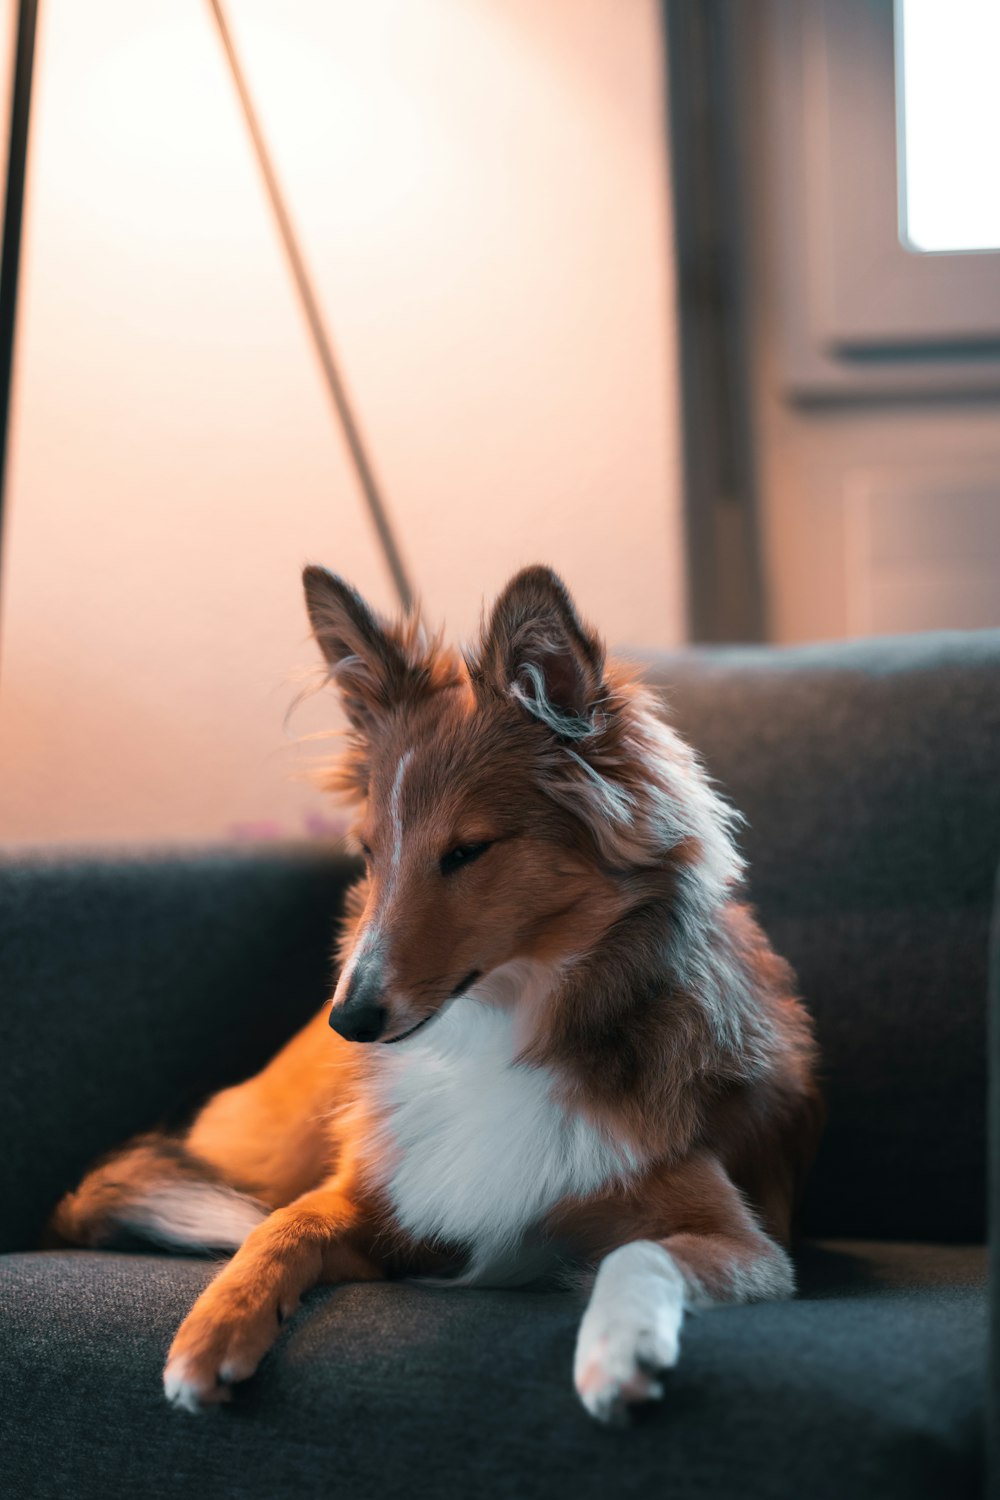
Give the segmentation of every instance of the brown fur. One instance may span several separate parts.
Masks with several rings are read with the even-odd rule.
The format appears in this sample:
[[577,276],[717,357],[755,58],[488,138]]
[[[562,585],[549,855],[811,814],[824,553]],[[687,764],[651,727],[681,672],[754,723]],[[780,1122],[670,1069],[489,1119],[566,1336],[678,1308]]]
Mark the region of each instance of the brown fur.
[[[526,1022],[522,1061],[549,1071],[564,1101],[632,1150],[642,1165],[626,1186],[557,1206],[539,1230],[576,1262],[592,1265],[633,1238],[661,1242],[707,1298],[738,1294],[742,1267],[766,1264],[788,1237],[797,1188],[815,1143],[819,1117],[811,1029],[786,964],[774,954],[750,910],[736,900],[740,863],[728,839],[733,815],[715,798],[688,748],[662,727],[626,670],[606,663],[602,643],[577,617],[562,585],[543,569],[528,570],[508,585],[467,665],[414,626],[386,628],[347,585],[309,568],[305,590],[314,630],[349,713],[352,742],[327,784],[359,804],[355,835],[371,851],[368,872],[348,898],[340,957],[347,964],[359,932],[377,919],[392,975],[387,1036],[400,1035],[441,1008],[470,971],[488,973],[520,957],[561,968],[548,1004]],[[391,1205],[367,1185],[358,1152],[374,1127],[369,1081],[376,1051],[333,1036],[324,1011],[255,1078],[210,1100],[178,1148],[145,1138],[96,1171],[55,1212],[59,1234],[77,1243],[100,1243],[129,1191],[202,1172],[254,1196],[273,1210],[198,1301],[176,1337],[169,1359],[182,1362],[203,1401],[222,1400],[229,1382],[250,1375],[304,1289],[322,1280],[364,1279],[460,1264],[463,1247],[415,1244],[394,1224]],[[437,863],[454,846],[492,845],[458,880],[442,880]],[[406,838],[397,849],[389,812],[397,768],[412,751],[404,802]]]

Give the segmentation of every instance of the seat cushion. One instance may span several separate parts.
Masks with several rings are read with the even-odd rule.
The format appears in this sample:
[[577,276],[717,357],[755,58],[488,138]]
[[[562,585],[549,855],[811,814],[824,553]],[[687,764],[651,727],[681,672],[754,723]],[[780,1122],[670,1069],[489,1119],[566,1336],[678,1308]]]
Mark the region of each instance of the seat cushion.
[[449,1290],[407,1284],[350,1286],[313,1292],[260,1371],[231,1404],[198,1417],[168,1408],[160,1392],[160,1367],[174,1328],[214,1269],[202,1260],[78,1252],[18,1254],[0,1259],[0,1426],[4,1493],[12,1499],[43,1496],[266,1497],[421,1500],[425,1497],[652,1497],[856,1497],[972,1496],[982,1483],[979,1449],[985,1363],[985,1253],[979,1248],[830,1244],[807,1247],[800,1257],[801,1297],[797,1302],[714,1309],[688,1321],[680,1367],[670,1376],[665,1400],[624,1431],[600,1429],[578,1406],[569,1378],[580,1300],[563,1292]]

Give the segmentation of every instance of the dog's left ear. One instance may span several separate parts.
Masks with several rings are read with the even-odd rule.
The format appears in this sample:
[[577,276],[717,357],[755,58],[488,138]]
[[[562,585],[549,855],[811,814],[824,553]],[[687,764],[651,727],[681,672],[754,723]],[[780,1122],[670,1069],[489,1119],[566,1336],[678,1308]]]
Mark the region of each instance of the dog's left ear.
[[604,647],[599,637],[581,622],[565,585],[551,569],[538,565],[521,571],[509,582],[495,603],[478,652],[468,665],[477,690],[513,698],[562,738],[579,739],[591,732],[593,708],[603,695]]
[[306,604],[313,633],[339,690],[346,711],[355,728],[370,736],[386,713],[413,688],[417,674],[404,646],[403,631],[381,619],[349,584],[323,567],[311,564],[304,569],[303,580]]

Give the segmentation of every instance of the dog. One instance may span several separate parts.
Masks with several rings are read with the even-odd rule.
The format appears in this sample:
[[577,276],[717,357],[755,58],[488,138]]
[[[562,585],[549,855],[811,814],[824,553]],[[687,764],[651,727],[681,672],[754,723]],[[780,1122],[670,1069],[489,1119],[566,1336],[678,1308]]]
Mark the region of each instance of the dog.
[[799,1190],[821,1121],[813,1033],[787,964],[775,954],[740,894],[744,868],[734,840],[739,820],[633,674],[611,660],[554,572],[538,565],[517,573],[498,598],[475,648],[463,657],[410,621],[387,624],[339,577],[310,565],[303,580],[312,630],[349,720],[348,742],[327,783],[357,806],[353,835],[367,867],[348,895],[333,1001],[256,1076],[211,1098],[183,1136],[145,1135],[96,1168],[57,1206],[52,1223],[59,1242],[99,1247],[128,1232],[177,1248],[235,1252],[196,1301],[172,1342],[163,1376],[167,1399],[190,1412],[230,1398],[232,1386],[251,1377],[306,1291],[319,1283],[428,1276],[457,1285],[510,1286],[552,1275],[578,1275],[590,1292],[576,1342],[573,1382],[587,1412],[606,1423],[661,1395],[687,1310],[794,1294],[788,1244]]

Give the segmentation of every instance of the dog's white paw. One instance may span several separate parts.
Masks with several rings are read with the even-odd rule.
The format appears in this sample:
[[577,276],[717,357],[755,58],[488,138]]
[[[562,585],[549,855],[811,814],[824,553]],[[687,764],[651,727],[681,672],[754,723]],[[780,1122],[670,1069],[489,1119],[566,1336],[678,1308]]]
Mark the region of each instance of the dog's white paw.
[[591,1298],[579,1330],[574,1365],[574,1382],[580,1398],[591,1415],[605,1423],[624,1422],[631,1406],[661,1397],[664,1391],[658,1376],[677,1362],[685,1294],[684,1277],[667,1251],[651,1241],[638,1241],[615,1250],[600,1266]]
[[163,1373],[164,1392],[168,1401],[174,1406],[192,1413],[197,1413],[210,1406],[226,1402],[232,1398],[232,1386],[251,1377],[255,1372],[260,1358],[255,1356],[242,1356],[235,1351],[223,1360],[201,1358],[176,1353],[168,1361]]
[[231,1386],[251,1378],[278,1335],[280,1326],[296,1305],[290,1301],[276,1307],[273,1289],[239,1281],[228,1267],[202,1294],[182,1324],[170,1348],[163,1376],[165,1396],[172,1405],[192,1413],[231,1399]]
[[197,1413],[203,1410],[206,1406],[230,1399],[231,1393],[227,1385],[217,1378],[208,1379],[197,1367],[194,1362],[180,1356],[170,1360],[163,1373],[164,1392],[168,1401],[174,1406],[192,1413]]

